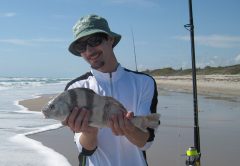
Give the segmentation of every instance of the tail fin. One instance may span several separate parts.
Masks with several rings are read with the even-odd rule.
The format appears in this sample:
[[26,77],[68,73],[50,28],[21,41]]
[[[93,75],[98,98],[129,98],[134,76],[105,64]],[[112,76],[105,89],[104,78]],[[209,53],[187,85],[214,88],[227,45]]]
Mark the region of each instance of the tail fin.
[[135,117],[131,120],[134,125],[143,131],[147,132],[145,131],[147,131],[146,128],[149,128],[147,127],[155,129],[156,128],[160,125],[160,114],[156,113],[151,114],[146,116],[137,116]]
[[144,126],[147,127],[155,129],[156,128],[160,125],[160,119],[159,121],[160,117],[160,114],[156,113],[154,113],[149,115],[148,115],[144,118],[148,119],[146,120]]

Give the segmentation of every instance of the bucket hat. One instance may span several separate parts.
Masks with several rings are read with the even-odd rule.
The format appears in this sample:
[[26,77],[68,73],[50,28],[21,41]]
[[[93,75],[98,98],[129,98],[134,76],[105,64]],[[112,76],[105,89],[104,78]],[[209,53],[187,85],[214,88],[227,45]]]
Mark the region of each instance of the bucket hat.
[[108,23],[106,19],[97,15],[87,15],[89,16],[85,16],[79,19],[73,28],[74,40],[70,45],[69,47],[69,51],[73,54],[77,56],[82,56],[76,50],[76,44],[78,40],[86,36],[91,35],[97,33],[104,33],[110,36],[114,37],[114,41],[113,46],[114,47],[117,45],[121,38],[121,35],[118,34],[111,31],[108,25]]

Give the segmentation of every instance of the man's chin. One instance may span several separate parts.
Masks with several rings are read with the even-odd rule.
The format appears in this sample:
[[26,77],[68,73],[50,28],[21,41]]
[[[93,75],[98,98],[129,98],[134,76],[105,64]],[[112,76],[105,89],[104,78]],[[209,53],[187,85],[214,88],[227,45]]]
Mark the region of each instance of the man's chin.
[[105,62],[100,62],[98,63],[92,64],[91,67],[92,68],[96,70],[100,69],[101,68],[105,65]]

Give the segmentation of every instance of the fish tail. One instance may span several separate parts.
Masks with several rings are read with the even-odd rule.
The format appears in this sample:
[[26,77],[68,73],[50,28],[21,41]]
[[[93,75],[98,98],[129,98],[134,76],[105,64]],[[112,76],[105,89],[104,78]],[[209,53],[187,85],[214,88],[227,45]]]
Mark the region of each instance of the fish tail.
[[131,121],[134,125],[140,129],[145,132],[147,131],[146,128],[150,128],[154,129],[158,127],[160,124],[160,114],[156,113],[151,114],[146,116],[138,116],[134,117]]
[[154,114],[147,115],[145,118],[147,119],[145,126],[151,128],[157,128],[160,124],[160,119],[159,121],[160,117],[160,114],[156,113],[152,113]]

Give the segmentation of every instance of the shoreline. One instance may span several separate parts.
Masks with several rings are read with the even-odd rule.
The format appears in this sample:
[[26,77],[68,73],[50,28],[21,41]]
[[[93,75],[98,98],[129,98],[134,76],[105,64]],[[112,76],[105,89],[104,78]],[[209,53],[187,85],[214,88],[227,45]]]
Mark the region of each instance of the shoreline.
[[52,99],[53,99],[54,96],[56,96],[56,94],[42,94],[40,95],[39,95],[33,98],[29,99],[21,100],[17,101],[17,104],[26,108],[27,108],[28,111],[39,112],[40,112],[41,108],[46,104]]
[[[72,131],[67,127],[61,126],[59,123],[59,127],[51,128],[48,129],[50,130],[45,130],[37,132],[27,133],[23,135],[28,138],[34,140],[51,149],[65,157],[69,164],[73,166],[78,165],[78,151],[76,146],[74,142],[74,135]],[[28,99],[17,101],[17,105],[24,107],[24,109],[30,113],[40,113],[41,115],[41,110],[43,106],[47,104],[50,100],[54,98],[57,94],[42,94],[37,96],[30,99]],[[56,126],[57,124],[53,125]]]
[[78,152],[77,147],[74,142],[74,135],[72,131],[67,127],[60,127],[56,129],[53,129],[37,133],[26,135],[26,137],[37,141],[42,143],[45,146],[52,149],[56,152],[64,156],[72,166],[78,165]]
[[[77,148],[74,142],[73,135],[69,128],[65,127],[60,128],[56,129],[28,135],[25,135],[29,138],[35,140],[52,149],[58,153],[62,154],[69,162],[72,166],[78,165],[78,157],[77,159],[78,152]],[[198,93],[206,96],[207,97],[216,99],[220,100],[231,101],[235,102],[239,101],[240,87],[240,81],[238,83],[238,79],[240,80],[240,76],[237,77],[236,82],[231,78],[224,77],[224,79],[219,76],[214,77],[208,78],[204,77],[198,78]],[[159,91],[164,90],[187,93],[192,93],[192,87],[191,76],[181,76],[183,77],[175,76],[169,77],[154,77],[156,81]],[[18,103],[26,108],[30,111],[40,111],[43,106],[57,94],[45,94],[39,96],[36,98],[19,101]],[[150,157],[155,155],[155,150],[150,149],[147,153],[152,160],[149,164],[154,163],[157,158]],[[153,144],[160,146],[160,141],[158,140]],[[157,139],[160,135],[156,134]],[[163,128],[160,130],[165,130],[163,125]],[[155,147],[151,148],[154,149]]]

